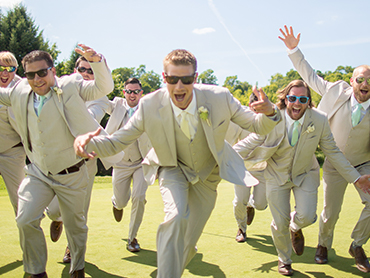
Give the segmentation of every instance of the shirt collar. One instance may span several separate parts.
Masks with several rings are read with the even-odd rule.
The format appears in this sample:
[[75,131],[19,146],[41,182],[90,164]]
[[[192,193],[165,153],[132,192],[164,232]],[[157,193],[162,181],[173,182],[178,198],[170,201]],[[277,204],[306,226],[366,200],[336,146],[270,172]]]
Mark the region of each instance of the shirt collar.
[[[287,124],[288,129],[295,121],[296,120],[290,119],[292,118],[288,115],[287,110],[286,108],[285,111],[285,116]],[[303,124],[306,112],[305,110],[305,113],[303,115],[298,121],[301,125],[302,126]]]
[[[353,93],[351,96],[351,107],[353,108],[355,106],[359,103],[356,99]],[[361,104],[364,110],[366,111],[370,105],[370,99],[366,101],[367,102],[361,103]]]
[[188,107],[184,110],[183,110],[179,108],[173,103],[171,97],[170,100],[171,106],[172,106],[175,117],[177,117],[183,112],[181,111],[185,111],[194,116],[196,115],[196,110],[197,106],[195,93],[193,89],[192,95],[193,94],[192,100],[191,101]]
[[[48,93],[44,95],[45,99],[49,99],[51,96],[51,91],[50,89]],[[38,99],[39,99],[39,95],[34,92],[35,98]]]

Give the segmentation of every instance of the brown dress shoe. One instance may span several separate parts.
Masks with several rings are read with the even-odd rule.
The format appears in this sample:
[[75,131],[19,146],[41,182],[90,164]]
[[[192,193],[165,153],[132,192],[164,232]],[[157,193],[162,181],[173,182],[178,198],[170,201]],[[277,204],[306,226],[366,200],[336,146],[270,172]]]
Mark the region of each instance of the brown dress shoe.
[[73,272],[70,276],[70,278],[85,278],[85,276],[84,267],[83,269],[77,270]]
[[37,274],[33,274],[29,276],[26,277],[28,278],[48,278],[48,276],[46,272],[42,272],[44,273]]
[[62,233],[63,229],[63,222],[61,221],[52,221],[50,225],[50,237],[53,242],[57,242],[59,239]]
[[318,244],[315,256],[315,262],[318,264],[326,264],[328,263],[327,248],[323,246],[319,245]]
[[244,232],[240,229],[239,229],[236,236],[235,240],[240,243],[242,243],[246,241],[246,233]]
[[127,245],[127,250],[131,252],[139,252],[141,250],[137,240],[135,237],[132,241],[128,240]]
[[247,225],[251,225],[251,224],[253,221],[255,213],[255,209],[253,207],[247,206]]
[[68,247],[67,245],[63,259],[63,263],[71,263],[71,256],[70,251]]
[[286,276],[292,276],[293,274],[293,270],[291,266],[291,264],[285,264],[280,261],[278,263],[278,272],[283,275]]
[[355,258],[356,266],[360,271],[365,272],[365,273],[370,272],[370,265],[365,253],[362,247],[360,246],[353,247],[352,242],[349,250],[349,254],[353,257]]
[[116,208],[113,205],[113,211],[114,217],[117,222],[120,222],[122,220],[123,214],[123,209],[120,210]]
[[301,229],[297,230],[299,231],[293,232],[291,229],[291,238],[293,250],[298,256],[302,255],[304,251],[304,237]]

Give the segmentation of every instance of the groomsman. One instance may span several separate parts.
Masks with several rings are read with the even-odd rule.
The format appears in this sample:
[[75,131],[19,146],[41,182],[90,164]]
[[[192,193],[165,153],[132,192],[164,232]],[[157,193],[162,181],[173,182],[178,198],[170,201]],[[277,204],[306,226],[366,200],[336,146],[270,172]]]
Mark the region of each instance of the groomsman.
[[[114,219],[118,222],[122,221],[123,210],[127,205],[131,197],[132,204],[131,211],[131,217],[129,227],[129,233],[127,243],[127,250],[134,252],[140,252],[140,246],[136,238],[140,226],[143,218],[146,201],[145,196],[148,185],[144,178],[141,162],[151,148],[150,142],[145,133],[125,149],[123,158],[120,162],[113,165],[112,184],[113,182],[113,194],[112,199]],[[129,78],[124,85],[124,98],[116,97],[110,103],[107,113],[111,115],[108,122],[105,130],[110,135],[125,125],[138,109],[138,105],[143,93],[141,82],[136,78]],[[133,182],[131,195],[131,181]]]
[[57,195],[72,256],[70,271],[70,277],[84,277],[84,259],[86,247],[87,231],[86,220],[84,216],[84,205],[88,176],[84,159],[76,157],[72,145],[76,136],[95,129],[99,126],[89,114],[85,106],[84,101],[100,98],[112,91],[114,85],[110,72],[102,56],[87,46],[80,44],[76,51],[82,55],[90,62],[95,74],[96,82],[87,82],[75,75],[59,78],[55,77],[55,68],[50,54],[39,50],[33,51],[25,56],[22,62],[26,78],[19,82],[11,89],[0,89],[0,103],[7,106],[12,106],[19,133],[27,155],[32,163],[25,168],[27,176],[20,185],[18,193],[19,199],[17,220],[20,236],[20,243],[23,253],[23,263],[25,272],[30,273],[32,277],[48,277],[45,271],[47,259],[47,252],[45,238],[40,225],[44,210],[56,194]]
[[[252,104],[257,114],[243,107],[230,93],[226,88],[208,85],[195,85],[197,74],[197,64],[195,56],[188,51],[179,49],[168,54],[163,61],[164,66],[163,79],[167,86],[142,98],[137,111],[125,126],[109,136],[97,136],[100,130],[76,138],[74,146],[77,154],[84,157],[93,157],[92,151],[101,156],[111,155],[125,148],[137,140],[140,135],[146,132],[153,147],[143,161],[144,177],[152,184],[158,175],[159,184],[164,204],[165,220],[159,227],[157,235],[157,249],[158,277],[180,277],[185,267],[196,253],[196,244],[215,205],[218,184],[222,178],[237,184],[252,186],[259,182],[246,171],[243,161],[224,139],[231,121],[252,132],[268,134],[280,119],[279,113],[276,114],[274,107],[263,92],[257,93],[260,100]],[[87,150],[83,149],[88,143]]]
[[[50,227],[50,237],[53,242],[57,242],[61,235],[63,229],[63,225],[58,199],[56,195],[46,209],[47,216],[52,220]],[[99,123],[100,123],[104,116],[109,106],[109,99],[105,96],[96,100],[88,101],[85,102],[86,107],[93,118]],[[91,199],[91,195],[95,176],[97,172],[97,160],[86,160],[86,165],[88,172],[89,179],[84,203],[84,215],[87,222],[88,212]],[[79,73],[84,80],[89,81],[95,80],[93,71],[89,63],[84,56],[80,56],[76,61],[75,66],[74,73]],[[71,254],[68,246],[67,245],[63,258],[63,263],[71,263]]]
[[[319,77],[305,59],[298,47],[300,34],[295,37],[291,26],[289,30],[285,25],[285,31],[279,29],[284,37],[279,37],[288,48],[289,57],[297,71],[312,89],[322,96],[318,109],[327,113],[331,129],[335,140],[339,148],[351,164],[362,174],[370,174],[370,114],[369,110],[370,102],[370,66],[363,65],[356,68],[350,80],[351,85],[342,80],[334,83],[329,82]],[[331,249],[332,245],[335,225],[339,217],[345,193],[348,183],[335,168],[330,161],[326,159],[323,166],[324,207],[320,217],[319,228],[319,241],[315,257],[316,264],[324,264],[328,262],[327,252]],[[353,241],[350,245],[349,250],[350,255],[355,258],[357,268],[363,272],[370,272],[370,265],[367,257],[362,247],[370,238],[370,196],[358,188],[356,188],[364,207],[351,235]]]
[[[18,207],[18,197],[17,192],[20,184],[25,176],[24,169],[26,157],[21,140],[21,139],[16,130],[16,125],[13,113],[10,107],[9,107],[0,104],[0,173],[3,179],[16,216]],[[2,51],[0,54],[0,88],[12,88],[21,78],[16,73],[18,67],[18,63],[14,55],[10,52],[6,51]]]
[[[304,238],[302,229],[316,222],[317,190],[320,184],[319,165],[315,156],[316,149],[319,144],[327,159],[341,174],[347,182],[351,182],[368,194],[370,190],[369,175],[361,176],[357,170],[353,168],[335,144],[326,115],[312,107],[310,90],[306,83],[300,80],[291,81],[284,89],[278,91],[279,97],[278,107],[281,111],[282,121],[278,123],[271,133],[264,137],[254,134],[250,135],[236,144],[234,148],[244,159],[257,162],[267,161],[267,166],[265,172],[267,199],[273,218],[271,225],[273,239],[278,255],[278,273],[290,277],[293,273],[291,256],[292,250],[298,255],[302,255],[304,250]],[[290,212],[290,195],[292,191],[295,199],[295,211]]]

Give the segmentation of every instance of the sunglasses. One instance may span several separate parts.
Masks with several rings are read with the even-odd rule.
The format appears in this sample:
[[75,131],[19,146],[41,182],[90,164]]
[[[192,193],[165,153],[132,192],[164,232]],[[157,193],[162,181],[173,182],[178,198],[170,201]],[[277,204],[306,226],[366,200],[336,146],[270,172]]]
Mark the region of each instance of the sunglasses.
[[290,103],[295,103],[297,99],[298,99],[301,104],[305,104],[309,101],[309,97],[305,96],[299,96],[287,95],[286,97]]
[[91,68],[79,67],[76,69],[81,73],[87,72],[89,74],[93,74],[93,70]]
[[171,85],[177,84],[180,79],[181,81],[184,85],[188,85],[194,83],[196,73],[192,74],[194,75],[188,76],[180,76],[182,77],[176,76],[167,76],[169,75],[165,74],[165,79],[168,84],[173,84]]
[[364,82],[366,79],[367,84],[370,85],[370,78],[360,77],[358,77],[355,79],[358,84],[360,84]]
[[135,94],[139,94],[142,90],[141,89],[133,90],[128,89],[124,89],[125,93],[129,94],[134,93]]
[[0,72],[2,72],[6,70],[8,72],[13,72],[18,68],[14,66],[0,66]]
[[25,76],[26,76],[28,80],[32,80],[34,79],[36,74],[40,77],[44,77],[47,76],[48,72],[48,70],[52,69],[52,67],[48,67],[50,68],[40,70],[35,72],[25,72]]

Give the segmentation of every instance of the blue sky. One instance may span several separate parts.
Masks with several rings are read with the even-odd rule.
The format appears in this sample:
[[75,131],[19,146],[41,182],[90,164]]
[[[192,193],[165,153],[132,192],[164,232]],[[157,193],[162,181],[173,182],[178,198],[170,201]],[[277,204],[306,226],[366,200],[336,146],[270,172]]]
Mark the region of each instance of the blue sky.
[[[68,59],[75,44],[80,42],[89,45],[105,56],[111,69],[122,67],[137,67],[141,64],[146,65],[146,70],[152,70],[159,74],[162,72],[162,61],[165,55],[175,48],[184,48],[194,53],[198,60],[198,73],[212,68],[221,86],[227,76],[237,75],[239,80],[262,86],[268,85],[272,75],[279,73],[284,74],[293,67],[287,56],[285,45],[277,38],[280,34],[279,29],[285,25],[293,25],[295,33],[302,32],[300,47],[308,60],[314,68],[322,71],[335,70],[337,66],[357,66],[361,64],[370,64],[369,46],[370,46],[369,20],[370,0],[335,0],[320,0],[300,1],[282,0],[278,1],[220,0],[108,0],[70,1],[23,0],[22,2],[49,41],[56,44],[61,53],[57,60]],[[0,0],[3,13],[10,6],[21,1]]]

